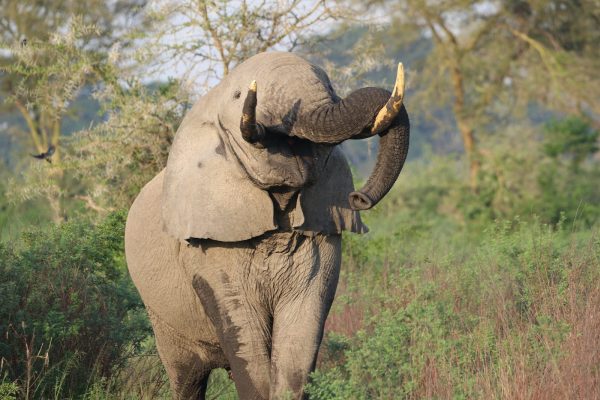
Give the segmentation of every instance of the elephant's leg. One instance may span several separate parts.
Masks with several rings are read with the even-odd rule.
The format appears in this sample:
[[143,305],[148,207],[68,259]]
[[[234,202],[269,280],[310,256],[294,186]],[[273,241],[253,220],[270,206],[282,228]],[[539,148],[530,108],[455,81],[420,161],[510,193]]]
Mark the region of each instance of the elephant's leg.
[[[276,328],[273,339],[273,346],[271,380],[271,399],[290,398],[297,399],[302,392],[302,388],[306,384],[309,374],[314,368],[320,338],[316,329],[312,332],[308,333],[306,330],[306,324],[319,324],[312,320],[308,321],[304,318],[299,318],[290,324],[288,329]],[[294,313],[306,313],[306,310],[294,309]],[[292,329],[296,330],[296,332],[290,331]]]
[[272,338],[271,373],[271,399],[302,398],[304,385],[307,383],[309,374],[314,370],[317,356],[323,333],[324,324],[334,298],[339,275],[340,261],[340,236],[321,236],[312,241],[307,241],[294,256],[295,260],[292,264],[293,270],[287,275],[294,286],[284,289],[285,295],[281,297],[275,308]]
[[298,302],[281,308],[279,317],[276,313],[274,327],[271,372],[271,399],[288,399],[291,393],[293,399],[302,398],[303,388],[308,381],[308,375],[314,370],[317,356],[322,337],[322,334],[326,313],[316,311],[313,315],[313,310],[318,310],[320,305],[308,302]]
[[183,337],[150,313],[158,352],[169,378],[173,398],[179,400],[204,400],[207,386],[208,379],[212,366],[211,355],[214,351],[207,349],[205,350],[192,343],[189,343],[187,338]]
[[235,383],[240,399],[268,399],[270,379],[270,319],[256,299],[255,294],[248,294],[245,285],[251,279],[248,275],[238,276],[234,273],[230,275],[223,270],[218,270],[213,273],[205,273],[201,276],[196,275],[193,280],[193,285],[207,313],[217,328],[219,340],[230,365],[232,377]]

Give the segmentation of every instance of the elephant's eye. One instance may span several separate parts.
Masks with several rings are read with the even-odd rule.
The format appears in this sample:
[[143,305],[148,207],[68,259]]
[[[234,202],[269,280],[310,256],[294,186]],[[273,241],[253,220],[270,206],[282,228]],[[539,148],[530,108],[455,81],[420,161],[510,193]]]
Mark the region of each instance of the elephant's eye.
[[233,98],[235,99],[239,99],[241,95],[241,91],[239,90],[235,90],[233,94]]

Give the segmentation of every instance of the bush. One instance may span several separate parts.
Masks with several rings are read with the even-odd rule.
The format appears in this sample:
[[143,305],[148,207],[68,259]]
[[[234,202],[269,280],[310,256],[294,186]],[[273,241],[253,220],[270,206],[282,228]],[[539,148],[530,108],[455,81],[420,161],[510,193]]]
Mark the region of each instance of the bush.
[[428,155],[422,159],[408,163],[400,177],[392,196],[388,196],[378,208],[391,216],[400,210],[412,212],[412,218],[427,222],[437,218],[444,217],[469,226],[473,230],[480,230],[498,219],[509,220],[518,216],[525,221],[537,218],[542,222],[555,225],[563,218],[570,224],[576,223],[585,227],[593,227],[600,219],[600,165],[596,160],[598,156],[597,142],[600,132],[579,117],[568,117],[540,127],[523,126],[519,125],[509,127],[500,134],[485,138],[480,144],[479,154],[481,166],[476,191],[469,187],[464,159],[446,155]]
[[356,239],[345,249],[346,259],[341,279],[341,289],[330,317],[335,319],[339,304],[351,302],[368,316],[359,332],[345,332],[344,341],[337,332],[328,332],[321,349],[321,363],[307,389],[312,399],[415,399],[430,398],[451,399],[494,398],[597,398],[600,394],[600,321],[596,317],[600,304],[600,240],[590,231],[572,232],[572,226],[560,222],[554,226],[516,220],[494,224],[476,236],[467,235],[457,225],[449,235],[439,234],[448,228],[445,219],[431,220],[433,230],[415,235],[402,234],[403,238],[382,246],[382,240],[399,232],[411,232],[411,221],[402,219],[400,213],[390,221],[390,215],[379,215],[385,223],[402,221],[394,229]]
[[579,222],[587,226],[593,225],[600,217],[600,187],[597,183],[600,179],[600,168],[597,163],[586,163],[598,150],[597,142],[600,132],[593,129],[589,123],[577,117],[569,117],[559,121],[552,121],[546,125],[543,146],[544,152],[549,159],[542,164],[538,176],[538,184],[540,188],[540,195],[536,205],[540,216],[545,220],[552,223],[556,223],[563,217],[570,222]]
[[396,311],[386,310],[378,315],[371,330],[359,332],[356,337],[357,345],[346,351],[347,361],[343,366],[325,374],[316,373],[314,386],[309,391],[314,399],[363,399],[386,398],[406,398],[419,389],[422,370],[426,368],[430,358],[449,350],[451,343],[448,337],[455,318],[448,306],[438,302],[428,302],[424,299],[419,299]]
[[17,382],[24,397],[68,397],[84,392],[92,377],[109,375],[114,365],[122,360],[128,349],[134,349],[150,331],[141,301],[126,272],[123,254],[123,237],[125,213],[115,213],[96,226],[84,221],[73,221],[46,230],[30,231],[11,247],[0,243],[0,274],[3,278],[0,284],[0,331],[3,339],[0,343],[0,356],[4,361],[2,369],[10,381]]

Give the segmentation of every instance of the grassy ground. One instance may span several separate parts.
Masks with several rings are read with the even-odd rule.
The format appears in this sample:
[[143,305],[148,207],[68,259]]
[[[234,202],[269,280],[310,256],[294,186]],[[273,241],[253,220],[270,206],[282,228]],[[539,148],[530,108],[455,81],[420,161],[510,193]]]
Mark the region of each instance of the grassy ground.
[[600,244],[598,229],[577,229],[577,222],[549,227],[532,219],[465,225],[453,217],[432,216],[425,218],[415,213],[399,211],[389,206],[379,210],[369,221],[373,233],[363,237],[347,237],[343,272],[335,304],[327,324],[327,332],[314,382],[310,387],[311,398],[321,399],[424,398],[447,399],[585,399],[600,398]]

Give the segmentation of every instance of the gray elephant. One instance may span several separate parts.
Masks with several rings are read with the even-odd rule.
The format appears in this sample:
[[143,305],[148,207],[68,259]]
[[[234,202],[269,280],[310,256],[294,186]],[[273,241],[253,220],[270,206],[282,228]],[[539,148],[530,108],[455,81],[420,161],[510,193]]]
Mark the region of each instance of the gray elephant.
[[[393,93],[377,88],[361,88],[342,100],[336,95],[324,70],[293,54],[272,52],[256,55],[235,68],[222,82],[201,98],[187,114],[176,135],[165,169],[144,187],[129,211],[125,235],[126,255],[130,274],[145,304],[153,326],[159,355],[166,369],[175,399],[204,398],[209,374],[215,368],[229,368],[241,399],[301,398],[310,372],[314,369],[325,321],[334,297],[340,268],[342,231],[366,232],[358,211],[372,207],[389,191],[401,171],[408,149],[409,121],[402,102],[404,85],[401,64]],[[376,165],[364,188],[354,192],[351,173],[338,144],[346,140],[366,138],[378,134],[381,140]]]

